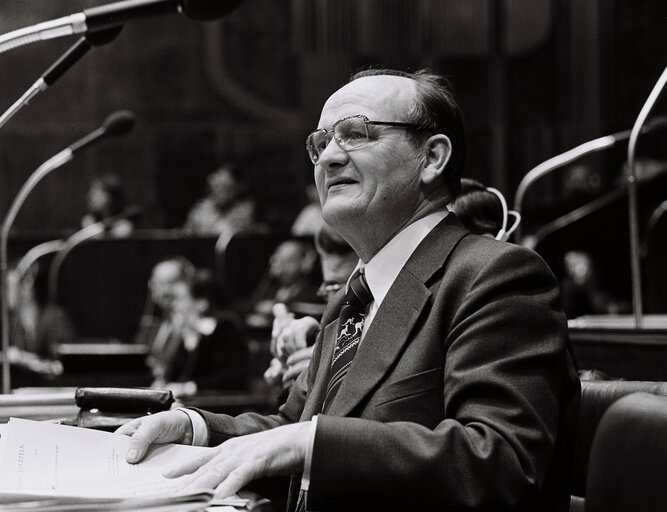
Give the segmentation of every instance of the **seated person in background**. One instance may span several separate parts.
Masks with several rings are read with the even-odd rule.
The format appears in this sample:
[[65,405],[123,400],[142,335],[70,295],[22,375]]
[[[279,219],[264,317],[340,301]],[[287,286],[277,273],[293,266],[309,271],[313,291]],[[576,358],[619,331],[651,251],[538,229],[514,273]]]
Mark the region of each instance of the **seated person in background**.
[[[273,307],[274,319],[271,343],[271,352],[274,357],[264,374],[265,380],[270,384],[281,383],[283,389],[287,390],[299,374],[308,367],[312,354],[315,338],[320,329],[319,320],[309,316],[296,319],[284,304],[278,303]],[[344,286],[359,261],[358,257],[349,244],[328,225],[323,224],[315,236],[315,247],[318,254],[323,280],[318,293],[326,303]]]
[[312,314],[316,311],[320,313],[324,309],[321,299],[317,293],[320,282],[320,276],[317,266],[317,254],[310,241],[296,239],[289,239],[279,244],[270,258],[264,277],[256,287],[250,300],[246,317],[246,322],[253,327],[271,326],[273,316],[272,307],[277,303],[284,303],[298,315]]
[[135,338],[135,342],[151,347],[156,341],[164,338],[167,334],[169,323],[169,318],[178,283],[184,282],[189,283],[193,282],[196,270],[193,264],[186,258],[179,256],[171,256],[160,261],[153,267],[148,283],[146,301],[138,332]]
[[88,212],[82,219],[80,227],[84,228],[98,222],[113,218],[108,231],[111,236],[120,238],[129,236],[134,228],[133,221],[123,216],[127,206],[124,187],[119,176],[111,172],[94,178],[89,187],[86,199]]
[[138,463],[152,444],[172,442],[212,446],[206,453],[182,458],[162,474],[173,477],[188,474],[187,489],[216,488],[219,496],[228,496],[252,483],[287,503],[287,510],[447,510],[524,512],[569,510],[569,483],[581,388],[568,341],[566,320],[558,304],[558,282],[540,256],[523,247],[469,233],[446,208],[458,192],[465,153],[462,114],[445,79],[427,71],[408,73],[390,70],[368,70],[358,74],[330,96],[323,107],[317,129],[307,137],[307,150],[313,165],[324,218],[353,248],[362,261],[345,292],[341,290],[327,305],[309,368],[299,375],[277,415],[246,413],[234,417],[196,409],[178,409],[131,420],[117,431],[131,436],[125,460]]
[[615,314],[630,313],[631,305],[626,301],[620,300],[602,288],[599,281],[596,267],[591,253],[584,250],[569,250],[563,257],[563,275],[561,279],[561,298],[563,310],[568,318],[574,318],[585,315]]
[[192,206],[183,225],[183,232],[188,235],[201,236],[218,236],[228,241],[234,234],[249,229],[254,225],[255,207],[255,201],[249,196],[248,189],[234,164],[230,162],[226,162],[207,176],[207,193]]
[[[460,191],[450,208],[456,215],[461,224],[473,233],[506,241],[518,226],[521,219],[520,214],[514,211],[509,211],[504,197],[497,189],[485,186],[477,180],[462,177]],[[513,217],[512,225],[508,227],[509,217]]]
[[202,269],[195,272],[180,272],[177,279],[173,280],[165,294],[167,298],[163,303],[166,315],[150,350],[149,362],[154,378],[152,387],[167,388],[172,390],[176,396],[192,395],[201,390],[220,390],[243,389],[247,382],[249,363],[247,343],[239,320],[231,313],[214,311],[214,283],[210,272]]
[[306,188],[306,194],[308,202],[301,210],[292,224],[291,229],[291,234],[296,237],[309,236],[315,236],[324,223],[322,219],[321,208],[316,188],[314,184],[309,184]]
[[75,327],[65,310],[58,306],[48,304],[47,269],[36,260],[25,269],[21,264],[23,260],[8,272],[8,300],[10,324],[10,338],[11,342],[9,357],[12,364],[25,370],[25,374],[13,373],[20,376],[14,379],[15,385],[34,385],[45,384],[42,379],[49,379],[62,374],[63,367],[56,357],[56,347],[59,342],[70,342],[75,335]]

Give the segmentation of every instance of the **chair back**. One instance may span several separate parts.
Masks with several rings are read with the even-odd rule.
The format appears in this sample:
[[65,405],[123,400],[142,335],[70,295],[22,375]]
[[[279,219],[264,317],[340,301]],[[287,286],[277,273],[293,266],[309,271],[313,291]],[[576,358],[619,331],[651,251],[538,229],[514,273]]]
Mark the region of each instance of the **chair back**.
[[591,448],[586,491],[586,512],[663,512],[667,507],[667,397],[648,393],[635,393],[620,399],[610,407],[601,420]]

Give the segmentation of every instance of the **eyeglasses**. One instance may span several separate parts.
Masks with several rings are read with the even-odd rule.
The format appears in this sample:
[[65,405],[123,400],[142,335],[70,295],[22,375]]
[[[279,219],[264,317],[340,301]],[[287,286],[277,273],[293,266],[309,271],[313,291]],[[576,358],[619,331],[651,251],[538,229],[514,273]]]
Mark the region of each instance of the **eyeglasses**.
[[344,286],[344,284],[336,283],[323,282],[320,286],[317,291],[317,296],[328,301],[330,298]]
[[357,149],[370,141],[368,125],[376,125],[396,127],[418,130],[430,130],[430,128],[415,124],[410,123],[394,122],[370,121],[366,116],[359,114],[343,118],[335,122],[330,131],[323,128],[311,133],[306,140],[306,149],[313,164],[317,163],[321,155],[334,137],[340,148],[346,151]]

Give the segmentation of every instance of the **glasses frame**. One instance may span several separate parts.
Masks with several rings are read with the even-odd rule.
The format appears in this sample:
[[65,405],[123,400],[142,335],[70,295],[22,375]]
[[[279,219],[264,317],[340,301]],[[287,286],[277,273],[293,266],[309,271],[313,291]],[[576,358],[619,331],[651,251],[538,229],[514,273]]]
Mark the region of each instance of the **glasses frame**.
[[[321,152],[317,153],[311,140],[315,134],[323,132],[326,138],[326,144],[322,150],[323,152],[334,138],[339,147],[345,151],[357,149],[370,141],[368,131],[368,125],[389,126],[417,130],[425,130],[434,131],[430,128],[425,126],[412,123],[383,121],[372,121],[366,116],[362,114],[356,114],[341,118],[334,123],[330,130],[323,128],[314,131],[309,134],[306,139],[306,146],[307,152],[313,164],[317,164],[321,155]],[[336,128],[340,123],[350,119],[361,119],[364,123],[364,127],[366,136],[366,140],[353,147],[349,147],[349,143],[345,142],[337,137],[335,133]],[[312,155],[318,154],[316,158]]]

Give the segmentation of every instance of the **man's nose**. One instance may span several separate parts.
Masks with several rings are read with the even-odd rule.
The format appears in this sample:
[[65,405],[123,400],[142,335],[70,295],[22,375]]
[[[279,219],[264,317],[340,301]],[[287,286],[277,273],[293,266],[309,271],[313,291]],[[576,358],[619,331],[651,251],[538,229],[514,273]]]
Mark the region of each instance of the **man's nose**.
[[336,167],[344,164],[348,158],[347,152],[340,147],[334,136],[332,138],[322,152],[321,151],[317,164],[324,168]]

